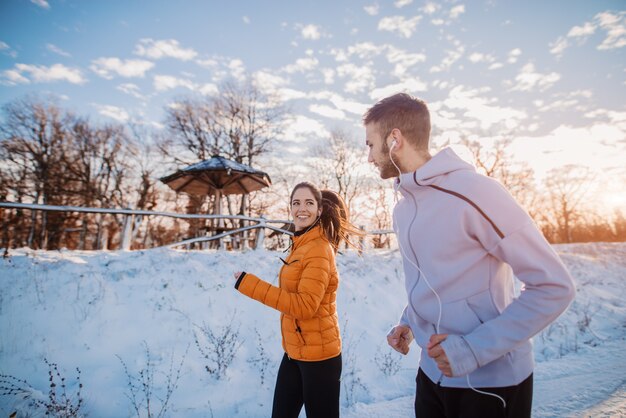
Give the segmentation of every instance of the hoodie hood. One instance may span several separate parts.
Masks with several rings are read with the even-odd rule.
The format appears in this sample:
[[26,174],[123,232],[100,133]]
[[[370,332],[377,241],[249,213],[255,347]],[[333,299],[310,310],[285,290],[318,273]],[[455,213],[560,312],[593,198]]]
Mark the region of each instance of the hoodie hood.
[[418,187],[427,185],[436,184],[437,178],[459,170],[466,170],[475,171],[475,167],[461,159],[451,148],[446,147],[433,156],[430,160],[420,167],[414,172],[406,173],[402,174],[396,181],[396,185],[404,196],[409,192],[417,190]]

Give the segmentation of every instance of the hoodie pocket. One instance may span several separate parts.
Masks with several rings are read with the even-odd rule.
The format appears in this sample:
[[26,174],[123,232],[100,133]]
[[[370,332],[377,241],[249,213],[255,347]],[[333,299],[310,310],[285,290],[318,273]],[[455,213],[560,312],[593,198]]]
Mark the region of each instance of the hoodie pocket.
[[468,307],[479,320],[483,323],[493,319],[499,315],[499,313],[495,306],[492,299],[490,290],[489,289],[472,296],[466,299]]
[[442,315],[440,332],[459,335],[464,335],[472,331],[482,323],[479,317],[474,312],[468,304],[466,299],[459,300],[443,304],[442,309]]

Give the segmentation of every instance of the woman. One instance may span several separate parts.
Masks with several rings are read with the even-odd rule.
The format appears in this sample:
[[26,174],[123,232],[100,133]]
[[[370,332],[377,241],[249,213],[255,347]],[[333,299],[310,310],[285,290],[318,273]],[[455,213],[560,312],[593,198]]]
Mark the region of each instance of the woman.
[[234,273],[237,280],[235,287],[243,294],[281,312],[282,345],[285,351],[278,373],[273,402],[272,418],[297,418],[303,404],[308,418],[328,418],[339,417],[340,376],[342,367],[341,352],[341,342],[336,309],[336,295],[339,279],[335,261],[335,255],[342,240],[346,240],[347,233],[360,235],[360,231],[348,222],[348,212],[344,202],[336,193],[327,190],[321,191],[311,183],[306,182],[296,185],[291,194],[290,209],[295,228],[291,251],[279,273],[279,287],[274,286],[252,274],[244,272]]

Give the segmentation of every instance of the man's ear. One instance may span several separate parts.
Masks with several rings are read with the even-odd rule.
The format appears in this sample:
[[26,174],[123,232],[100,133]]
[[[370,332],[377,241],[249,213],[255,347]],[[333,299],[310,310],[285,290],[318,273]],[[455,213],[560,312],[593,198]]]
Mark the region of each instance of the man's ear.
[[391,141],[388,147],[389,149],[393,149],[393,148],[398,146],[399,144],[401,133],[399,129],[395,128],[391,131],[390,135]]

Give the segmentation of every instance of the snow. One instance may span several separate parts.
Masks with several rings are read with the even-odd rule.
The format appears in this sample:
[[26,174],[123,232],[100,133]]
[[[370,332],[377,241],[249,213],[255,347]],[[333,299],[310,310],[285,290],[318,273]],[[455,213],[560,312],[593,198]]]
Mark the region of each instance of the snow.
[[[27,249],[10,250],[8,258],[0,259],[0,374],[26,380],[32,389],[20,396],[0,396],[0,415],[5,416],[16,410],[19,416],[44,416],[45,410],[31,406],[33,398],[48,400],[49,369],[43,358],[58,365],[60,376],[65,377],[68,397],[76,402],[77,366],[80,370],[82,412],[95,417],[137,416],[130,398],[128,375],[139,378],[141,370],[154,372],[150,416],[157,416],[166,393],[166,377],[174,380],[181,361],[180,376],[168,402],[164,417],[267,417],[270,413],[275,375],[282,353],[278,313],[235,292],[233,272],[243,269],[275,283],[283,253],[267,251],[187,251],[162,249],[128,252],[35,251]],[[536,361],[533,417],[626,417],[626,243],[595,243],[554,246],[576,280],[577,296],[570,308],[553,324],[534,338]],[[419,349],[415,344],[404,358],[387,347],[384,335],[397,321],[406,299],[398,250],[369,250],[362,256],[350,251],[337,257],[341,279],[338,306],[343,339],[342,417],[413,417],[413,392]],[[216,365],[202,356],[198,344],[206,352],[210,344],[203,327],[218,337],[230,329],[237,352],[222,378],[218,379],[205,369]],[[139,406],[140,416],[148,416],[145,403]],[[149,352],[151,367],[146,364]]]

